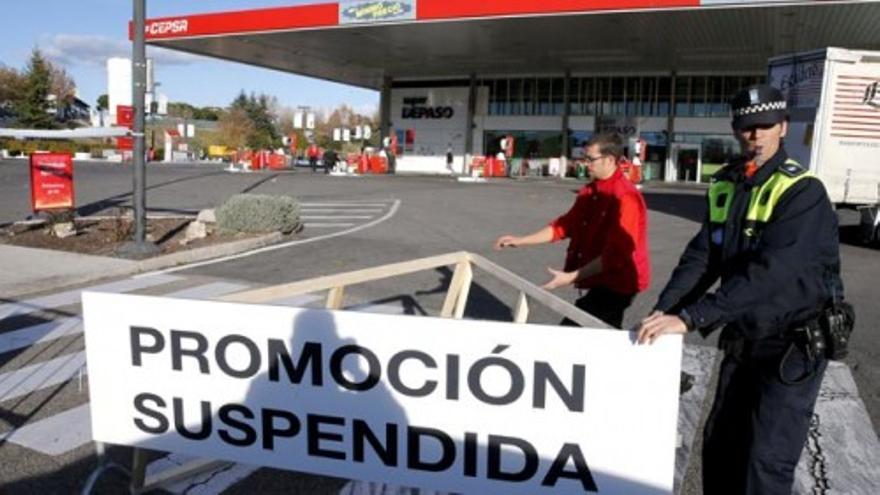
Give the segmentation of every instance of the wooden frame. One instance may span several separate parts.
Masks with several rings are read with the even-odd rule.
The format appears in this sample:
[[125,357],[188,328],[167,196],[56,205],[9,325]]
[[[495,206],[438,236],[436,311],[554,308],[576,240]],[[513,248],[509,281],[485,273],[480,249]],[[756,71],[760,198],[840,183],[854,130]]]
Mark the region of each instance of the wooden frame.
[[[534,284],[479,255],[462,251],[305,280],[243,291],[220,297],[220,301],[251,303],[263,303],[293,296],[323,291],[327,291],[325,305],[326,309],[342,309],[346,287],[354,285],[446,266],[454,266],[454,272],[439,317],[459,319],[463,318],[474,274],[473,268],[477,267],[518,290],[518,294],[513,315],[513,323],[526,323],[530,312],[530,299],[585,327],[608,328],[607,324]],[[225,461],[198,459],[150,477],[145,476],[146,456],[142,449],[134,448],[130,492],[138,494],[168,485],[194,475],[233,463]]]

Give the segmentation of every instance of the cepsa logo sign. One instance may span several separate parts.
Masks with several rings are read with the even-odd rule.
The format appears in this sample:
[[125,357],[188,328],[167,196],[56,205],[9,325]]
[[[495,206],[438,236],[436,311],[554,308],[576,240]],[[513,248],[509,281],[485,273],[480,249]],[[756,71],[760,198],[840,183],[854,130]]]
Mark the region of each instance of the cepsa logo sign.
[[188,29],[188,19],[179,19],[177,20],[164,20],[151,22],[145,26],[145,33],[154,36],[170,34],[177,34],[186,33]]

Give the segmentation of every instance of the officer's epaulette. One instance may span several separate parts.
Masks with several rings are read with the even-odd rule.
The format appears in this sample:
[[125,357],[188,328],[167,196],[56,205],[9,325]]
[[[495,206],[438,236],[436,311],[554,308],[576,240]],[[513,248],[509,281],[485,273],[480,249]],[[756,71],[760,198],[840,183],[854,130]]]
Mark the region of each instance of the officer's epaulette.
[[790,177],[796,177],[801,175],[807,172],[807,169],[802,166],[797,162],[789,158],[786,162],[779,167],[779,171],[786,175]]
[[710,182],[727,181],[733,180],[736,174],[737,168],[741,169],[744,165],[744,160],[735,159],[724,165],[710,177]]

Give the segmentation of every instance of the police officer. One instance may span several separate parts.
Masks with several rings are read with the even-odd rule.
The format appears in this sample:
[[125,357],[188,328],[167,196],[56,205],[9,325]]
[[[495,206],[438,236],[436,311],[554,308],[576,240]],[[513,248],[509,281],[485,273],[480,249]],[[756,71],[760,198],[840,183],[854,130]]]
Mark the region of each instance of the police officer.
[[[788,125],[785,99],[777,89],[760,84],[743,90],[732,98],[733,128],[744,155],[714,175],[708,194],[708,215],[696,236],[690,241],[650,316],[641,321],[638,338],[640,343],[651,343],[662,334],[682,334],[696,329],[705,336],[718,327],[723,327],[718,345],[724,352],[714,404],[704,429],[703,458],[704,493],[790,493],[796,466],[805,442],[814,405],[827,362],[825,356],[811,349],[807,330],[816,327],[820,312],[830,299],[842,297],[839,267],[837,219],[821,182],[787,155],[782,144]],[[714,292],[707,292],[719,278],[721,283]]]

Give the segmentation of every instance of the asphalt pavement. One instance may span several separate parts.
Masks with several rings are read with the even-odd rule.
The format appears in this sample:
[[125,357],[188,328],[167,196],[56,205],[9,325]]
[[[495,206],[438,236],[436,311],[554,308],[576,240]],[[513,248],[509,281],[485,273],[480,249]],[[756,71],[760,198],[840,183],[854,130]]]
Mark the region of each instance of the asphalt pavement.
[[[460,183],[449,177],[392,176],[386,177],[333,177],[305,170],[230,174],[217,164],[181,165],[151,164],[148,168],[147,209],[152,213],[196,214],[200,209],[217,207],[234,193],[249,192],[292,195],[311,208],[312,226],[283,244],[183,266],[153,266],[162,271],[168,291],[210,286],[216,291],[270,285],[457,251],[476,252],[538,285],[549,278],[546,267],[560,267],[564,256],[564,243],[496,252],[491,249],[492,240],[505,233],[526,233],[538,229],[569,207],[580,184],[575,181],[501,179],[484,183]],[[129,261],[0,246],[0,303],[15,304],[46,299],[69,287],[124,282],[143,268]],[[880,426],[880,340],[874,329],[880,321],[880,307],[875,303],[874,282],[880,279],[879,250],[859,245],[855,240],[855,215],[841,211],[842,271],[848,299],[855,305],[858,317],[848,363],[876,432]],[[626,317],[624,326],[631,326],[648,313],[705,210],[701,188],[649,185],[643,189],[650,211],[650,241],[653,275],[650,289],[638,297]],[[131,204],[131,167],[119,164],[79,163],[75,166],[76,202],[80,216],[110,214]],[[434,313],[442,303],[443,289],[451,277],[451,272],[439,270],[354,288],[345,294],[352,304],[409,304],[408,311]],[[0,225],[29,217],[28,166],[21,160],[0,160]],[[478,272],[466,315],[471,318],[510,319],[516,294],[504,285]],[[58,389],[15,402],[17,415],[0,416],[0,423],[15,426],[65,409],[62,403],[77,404],[77,381],[64,381]],[[88,472],[81,446],[60,461],[74,467],[58,470],[57,488],[61,494],[65,478]],[[17,451],[16,468],[37,476],[46,465]],[[25,365],[26,354],[0,353],[0,373]],[[554,324],[559,316],[545,308],[534,308],[529,322]],[[67,317],[75,317],[79,309],[72,303],[57,306]],[[689,334],[686,342],[712,346],[713,341]],[[81,340],[67,336],[64,345],[82,348]],[[557,290],[561,298],[574,300],[575,290]],[[3,443],[0,439],[0,465],[4,464]]]

